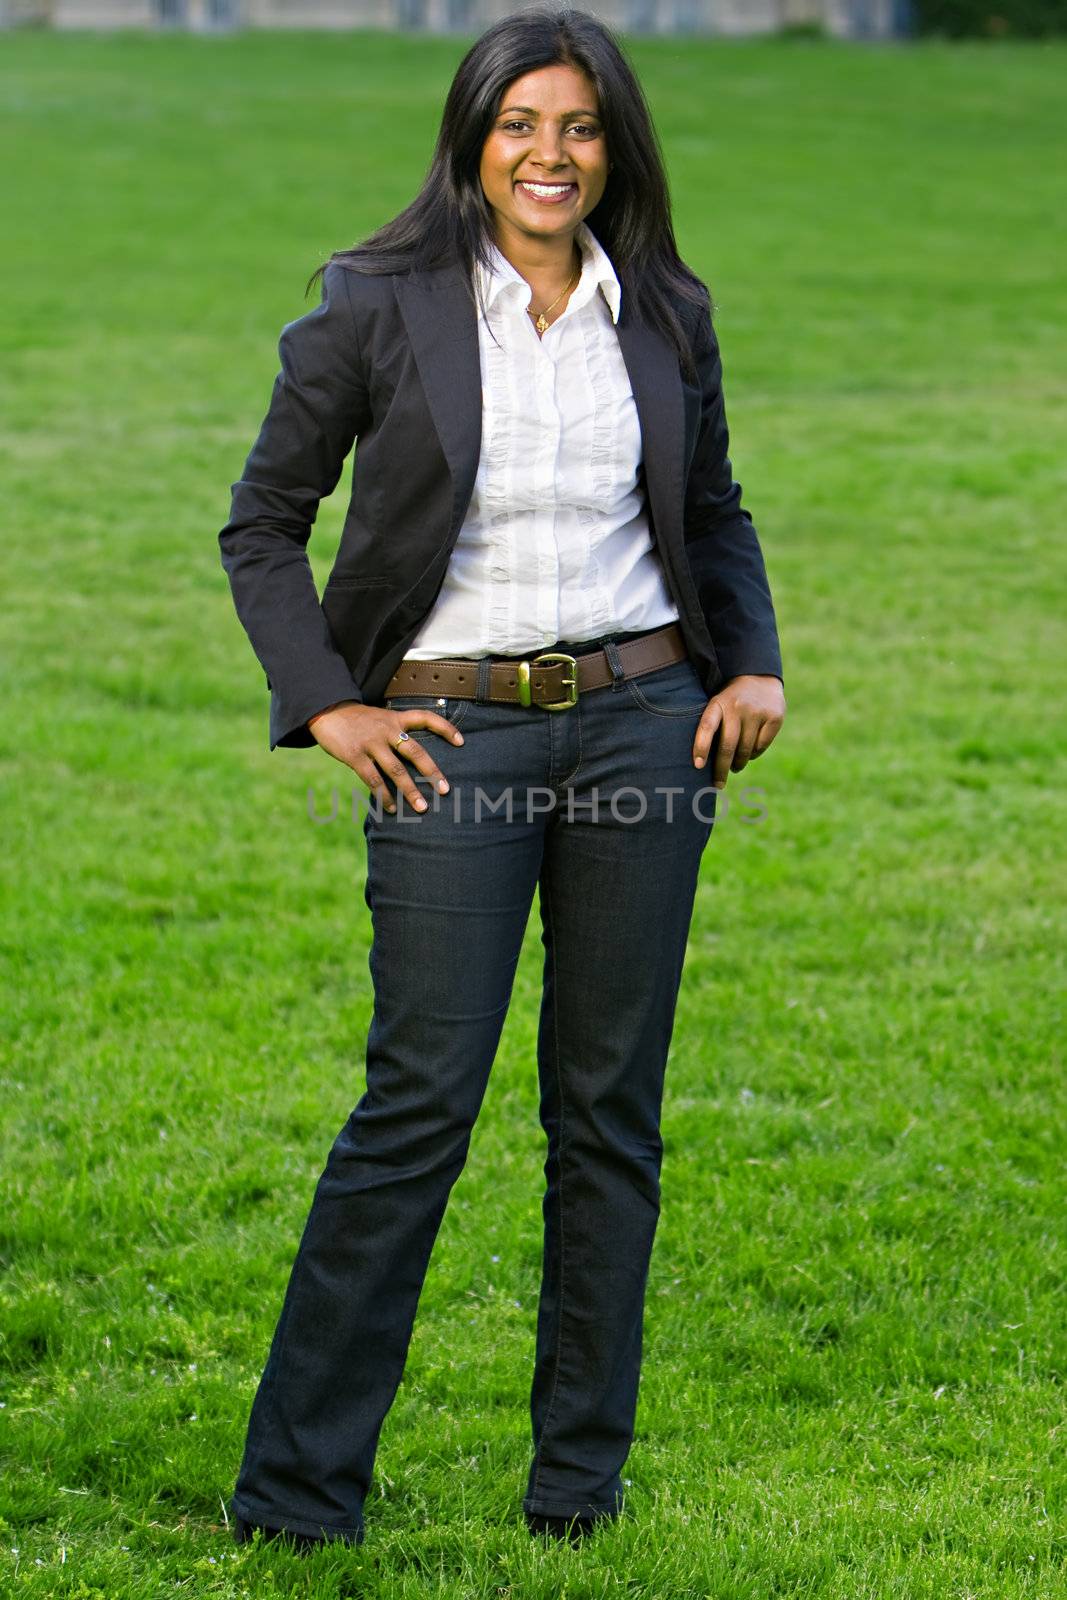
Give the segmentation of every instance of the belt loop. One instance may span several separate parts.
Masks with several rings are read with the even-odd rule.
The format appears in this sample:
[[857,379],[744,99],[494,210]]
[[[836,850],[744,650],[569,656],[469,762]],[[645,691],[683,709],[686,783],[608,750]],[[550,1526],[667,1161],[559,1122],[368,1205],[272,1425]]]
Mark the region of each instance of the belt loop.
[[612,640],[604,640],[602,647],[611,671],[613,681],[611,686],[613,691],[617,690],[624,676],[624,669],[616,643]]
[[481,704],[490,701],[491,671],[491,663],[492,659],[489,654],[479,658],[475,694],[474,699]]

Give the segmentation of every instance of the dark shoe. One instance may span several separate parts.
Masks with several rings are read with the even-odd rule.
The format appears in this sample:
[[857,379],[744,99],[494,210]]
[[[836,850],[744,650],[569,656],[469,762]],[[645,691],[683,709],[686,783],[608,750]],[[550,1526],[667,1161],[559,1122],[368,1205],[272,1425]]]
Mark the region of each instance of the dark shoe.
[[530,1535],[543,1535],[560,1541],[565,1540],[577,1546],[597,1524],[608,1519],[604,1516],[592,1515],[576,1515],[570,1519],[560,1516],[541,1515],[526,1512],[525,1516]]

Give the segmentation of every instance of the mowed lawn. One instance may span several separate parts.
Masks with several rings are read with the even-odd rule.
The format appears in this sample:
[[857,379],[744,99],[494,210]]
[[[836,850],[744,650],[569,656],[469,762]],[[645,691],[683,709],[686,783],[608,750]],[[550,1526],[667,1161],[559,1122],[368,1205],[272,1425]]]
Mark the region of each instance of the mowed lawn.
[[[204,1596],[664,1597],[1000,1600],[1065,1594],[1063,869],[1067,768],[1062,720],[1067,361],[1061,46],[888,47],[677,40],[633,44],[671,168],[680,248],[716,294],[735,467],[764,544],[782,634],[789,718],[771,752],[730,781],[703,868],[666,1090],[663,1206],[650,1280],[637,1437],[627,1465],[627,1516],[582,1550],[536,1548],[522,1522],[544,1183],[534,1053],[541,966],[536,907],[486,1105],[437,1242],[402,1386],[383,1432],[363,1547],[300,1557],[232,1545],[224,1521],[251,1403],[313,1187],[334,1136],[361,1094],[370,997],[362,831],[344,818],[354,783],[320,751],[268,753],[265,681],[234,615],[215,540],[277,371],[276,342],[317,263],[402,207],[421,180],[461,41],[368,36],[94,37],[0,36],[4,176],[0,441],[6,585],[0,750],[5,794],[0,1593],[77,1600]],[[320,581],[332,561],[349,469],[311,541]],[[308,786],[323,813],[336,783],[343,816],[329,827],[308,820]]]

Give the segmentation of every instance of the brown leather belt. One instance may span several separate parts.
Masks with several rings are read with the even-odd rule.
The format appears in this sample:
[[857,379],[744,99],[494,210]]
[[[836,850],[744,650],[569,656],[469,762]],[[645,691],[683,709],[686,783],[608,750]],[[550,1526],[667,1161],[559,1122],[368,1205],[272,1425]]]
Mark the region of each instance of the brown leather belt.
[[[558,710],[569,709],[577,700],[578,694],[612,684],[612,670],[603,647],[579,656],[549,651],[525,660],[493,659],[489,667],[488,701]],[[383,698],[431,694],[446,698],[476,698],[480,661],[451,658],[434,660],[403,660],[388,684]],[[625,679],[638,676],[687,658],[688,653],[680,627],[673,623],[638,638],[616,644]]]

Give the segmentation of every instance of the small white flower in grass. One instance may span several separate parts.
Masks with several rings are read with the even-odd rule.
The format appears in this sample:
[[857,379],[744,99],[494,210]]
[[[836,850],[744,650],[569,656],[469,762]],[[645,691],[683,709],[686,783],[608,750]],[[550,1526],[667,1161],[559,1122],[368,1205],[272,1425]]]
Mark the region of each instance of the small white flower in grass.
[[492,1263],[498,1263],[500,1260],[500,1256],[495,1254],[490,1257]]

